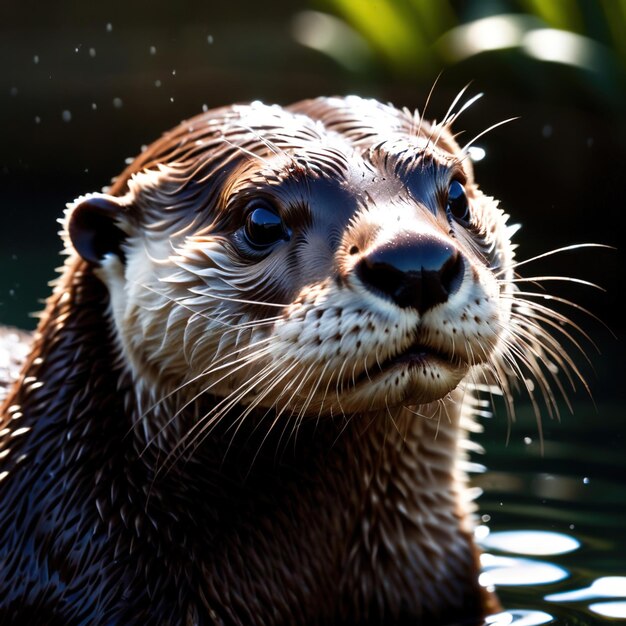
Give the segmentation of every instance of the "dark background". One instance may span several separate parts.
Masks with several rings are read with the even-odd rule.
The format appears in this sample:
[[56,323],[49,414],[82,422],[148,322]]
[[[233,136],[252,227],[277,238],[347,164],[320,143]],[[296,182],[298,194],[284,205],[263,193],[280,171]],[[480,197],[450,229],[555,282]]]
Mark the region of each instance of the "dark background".
[[[430,88],[440,73],[426,116],[441,118],[460,89],[470,81],[469,96],[482,92],[486,95],[465,113],[455,127],[469,138],[502,119],[519,116],[518,120],[496,129],[477,141],[487,155],[476,167],[478,181],[524,227],[518,234],[520,260],[571,243],[596,242],[617,247],[616,251],[590,249],[555,255],[521,268],[521,274],[574,276],[599,284],[606,292],[569,283],[553,289],[589,309],[621,337],[623,333],[624,251],[624,165],[626,161],[626,16],[617,1],[500,1],[460,2],[412,0],[306,0],[210,2],[206,0],[86,3],[63,0],[56,2],[1,2],[0,16],[0,323],[32,328],[36,321],[28,314],[41,309],[59,260],[58,220],[67,202],[84,193],[99,190],[124,168],[124,162],[168,128],[208,107],[256,99],[284,104],[315,95],[355,93],[422,110]],[[603,354],[591,356],[596,373],[590,375],[594,396],[621,396],[622,346],[600,322],[573,313]],[[505,16],[488,34],[479,30],[468,40],[475,47],[459,52],[463,24],[496,15]],[[532,49],[529,34],[569,35],[570,57],[547,61],[560,53],[560,38],[548,37]],[[501,47],[496,43],[500,35],[510,40]],[[583,339],[586,352],[594,352],[590,344]]]

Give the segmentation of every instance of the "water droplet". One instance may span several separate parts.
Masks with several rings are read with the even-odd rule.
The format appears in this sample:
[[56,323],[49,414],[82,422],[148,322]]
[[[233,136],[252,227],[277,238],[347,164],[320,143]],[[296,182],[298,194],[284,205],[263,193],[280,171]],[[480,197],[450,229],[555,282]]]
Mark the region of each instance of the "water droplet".
[[524,438],[524,442],[526,445],[530,445],[532,442],[532,438],[527,436],[525,437]]
[[176,69],[173,69],[172,71],[172,75],[175,76],[176,74]]
[[174,103],[172,102],[174,102],[174,97],[170,97],[170,102]]
[[89,51],[89,55],[92,59],[93,58],[96,56],[96,52],[95,48],[90,48]]
[[155,55],[156,53],[156,47],[154,46],[150,46],[149,51],[151,55]]
[[204,104],[202,106],[202,110],[203,112],[207,112],[208,110],[208,105]]
[[117,109],[118,109],[122,108],[123,104],[122,98],[116,97],[113,99],[113,106]]
[[112,32],[113,28],[113,27],[112,23],[107,23],[106,26],[106,31],[108,32]]
[[156,79],[154,85],[155,83],[155,87],[161,87],[162,83],[161,80]]
[[486,155],[486,151],[482,148],[477,146],[472,146],[467,149],[473,162],[477,162],[484,159]]
[[583,480],[583,484],[585,484],[585,485],[590,483],[590,479],[588,477],[584,477]]
[[39,57],[38,55],[34,55],[33,60],[34,64],[38,64],[39,62]]
[[72,115],[70,111],[68,110],[64,110],[62,113],[62,118],[64,122],[70,122],[72,118]]
[[553,129],[552,125],[548,124],[545,124],[542,129],[542,136],[547,139],[547,138],[551,137],[553,133]]
[[96,103],[92,103],[91,105],[91,109],[93,110],[97,110],[97,105]]
[[489,514],[485,514],[481,516],[481,519],[483,523],[487,523],[491,520],[491,516]]
[[41,118],[39,116],[35,116],[34,120],[36,124],[39,124],[41,122]]
[[483,539],[489,535],[490,531],[489,527],[485,525],[478,525],[474,530],[474,535],[475,539],[479,542]]
[[209,35],[208,34],[207,39],[208,44],[213,44],[214,40],[214,39],[213,35]]

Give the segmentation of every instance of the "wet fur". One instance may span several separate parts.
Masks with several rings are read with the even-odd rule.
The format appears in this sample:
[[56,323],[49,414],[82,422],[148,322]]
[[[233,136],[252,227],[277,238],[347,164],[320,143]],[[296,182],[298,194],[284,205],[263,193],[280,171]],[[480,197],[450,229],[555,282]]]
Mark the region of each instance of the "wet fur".
[[[578,374],[551,334],[564,318],[521,294],[514,284],[514,256],[507,216],[476,186],[467,152],[455,143],[450,127],[459,115],[451,110],[441,124],[429,124],[413,113],[359,98],[320,99],[284,108],[258,104],[222,108],[185,122],[152,145],[115,181],[109,192],[80,198],[69,207],[64,237],[67,259],[34,338],[31,353],[4,403],[0,478],[0,577],[5,581],[0,603],[0,622],[143,624],[424,624],[471,623],[496,606],[478,583],[478,560],[472,537],[471,501],[462,466],[473,414],[480,408],[469,388],[499,385],[508,399],[510,382],[532,374],[549,407],[555,404],[548,378],[556,367]],[[455,241],[466,263],[461,291],[444,306],[421,316],[369,293],[355,278],[353,268],[361,254],[398,234],[399,223]],[[290,242],[262,258],[242,260],[236,242],[249,198],[270,196],[284,208],[295,233]],[[71,232],[81,210],[101,201],[115,212],[111,222],[121,235],[121,245],[91,263],[77,256]],[[452,227],[441,214],[437,198],[453,174],[462,178],[474,210],[471,228]],[[418,339],[451,356],[449,365],[426,364],[423,371],[386,375],[386,364]]]

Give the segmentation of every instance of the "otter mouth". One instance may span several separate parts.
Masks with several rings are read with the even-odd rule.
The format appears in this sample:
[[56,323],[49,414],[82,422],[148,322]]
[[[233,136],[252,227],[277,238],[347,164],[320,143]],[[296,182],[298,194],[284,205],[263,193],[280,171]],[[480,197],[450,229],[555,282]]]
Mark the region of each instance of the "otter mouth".
[[461,358],[443,350],[434,347],[417,339],[405,349],[381,362],[376,362],[372,367],[365,370],[354,380],[356,384],[370,380],[374,377],[388,374],[397,368],[423,369],[424,376],[431,370],[454,372],[467,369],[467,365]]

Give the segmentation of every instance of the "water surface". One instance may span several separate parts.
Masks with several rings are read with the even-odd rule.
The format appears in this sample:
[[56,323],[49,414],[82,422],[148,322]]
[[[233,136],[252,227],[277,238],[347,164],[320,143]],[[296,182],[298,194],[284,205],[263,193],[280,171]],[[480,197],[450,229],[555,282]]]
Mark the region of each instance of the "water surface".
[[603,403],[595,407],[590,402],[574,405],[574,414],[564,414],[559,422],[546,423],[542,447],[531,408],[519,409],[516,422],[509,424],[504,413],[487,421],[484,434],[477,438],[486,447],[486,454],[471,459],[487,466],[489,470],[475,475],[473,482],[484,491],[478,501],[482,524],[475,533],[484,550],[482,583],[494,585],[505,610],[504,614],[490,618],[487,623],[526,626],[537,624],[587,625],[608,624],[626,621],[626,460],[623,432],[624,411],[621,404]]

